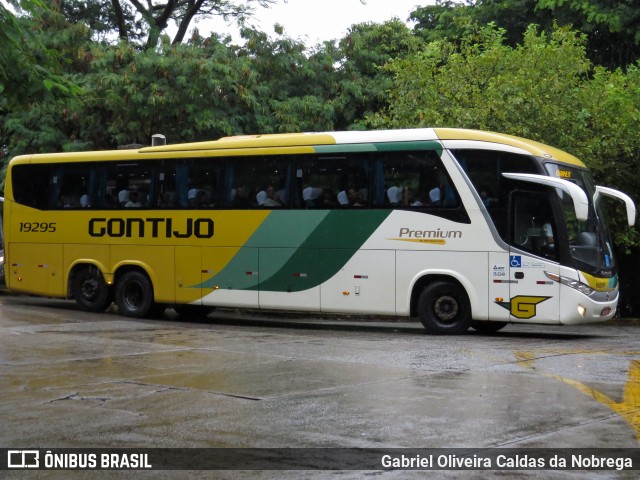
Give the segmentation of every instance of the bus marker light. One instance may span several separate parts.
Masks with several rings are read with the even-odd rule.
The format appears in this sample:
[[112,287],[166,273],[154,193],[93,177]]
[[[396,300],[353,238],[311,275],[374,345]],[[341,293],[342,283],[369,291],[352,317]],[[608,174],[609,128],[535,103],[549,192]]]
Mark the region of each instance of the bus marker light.
[[578,312],[580,315],[580,316],[584,318],[586,313],[586,308],[583,306],[579,304],[578,307]]
[[601,312],[601,316],[607,316],[611,313],[612,309],[611,307],[604,307]]
[[343,295],[347,296],[351,294],[350,293],[349,291],[343,291],[343,293],[342,291]]
[[500,303],[504,301],[504,298],[502,297],[496,297],[495,300],[495,302]]

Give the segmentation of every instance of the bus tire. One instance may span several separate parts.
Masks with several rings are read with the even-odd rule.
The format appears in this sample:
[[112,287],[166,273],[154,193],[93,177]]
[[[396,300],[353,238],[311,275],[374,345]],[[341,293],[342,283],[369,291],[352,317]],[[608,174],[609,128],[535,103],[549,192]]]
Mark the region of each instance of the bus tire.
[[418,312],[420,321],[429,333],[438,334],[458,334],[467,331],[471,323],[471,312],[470,303],[467,294],[461,286],[455,283],[447,281],[437,281],[426,286],[418,300]]
[[153,288],[148,276],[138,270],[132,270],[123,274],[116,283],[115,299],[119,314],[129,317],[138,318],[144,317],[151,309],[153,305]]
[[497,332],[503,328],[508,324],[507,322],[485,321],[471,321],[471,327],[475,330],[480,333],[488,334],[492,334]]
[[93,266],[88,266],[77,271],[73,277],[71,284],[71,293],[77,304],[85,311],[97,313],[102,312],[108,308],[112,301],[110,289],[106,283],[100,269]]

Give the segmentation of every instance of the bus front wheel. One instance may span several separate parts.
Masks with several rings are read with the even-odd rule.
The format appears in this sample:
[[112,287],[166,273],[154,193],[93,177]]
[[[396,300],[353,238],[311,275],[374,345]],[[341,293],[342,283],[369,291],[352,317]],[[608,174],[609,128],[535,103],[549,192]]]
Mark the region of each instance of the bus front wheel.
[[95,267],[92,266],[83,268],[76,273],[72,281],[71,290],[72,295],[78,305],[84,310],[90,312],[101,312],[107,309],[111,302],[111,291],[106,283],[100,270]]
[[129,317],[140,318],[145,316],[150,310],[153,304],[153,287],[148,277],[139,271],[130,271],[123,274],[116,285],[115,299],[119,314]]
[[421,322],[429,333],[440,334],[457,334],[465,332],[471,324],[471,312],[469,300],[463,288],[456,283],[445,281],[438,281],[428,285],[421,294],[418,301],[418,313]]

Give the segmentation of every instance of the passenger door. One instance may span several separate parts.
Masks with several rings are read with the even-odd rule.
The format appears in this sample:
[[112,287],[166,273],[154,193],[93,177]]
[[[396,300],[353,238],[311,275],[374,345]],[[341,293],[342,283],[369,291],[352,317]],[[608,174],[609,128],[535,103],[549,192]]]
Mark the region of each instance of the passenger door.
[[558,230],[551,206],[551,194],[547,192],[523,191],[515,191],[511,194],[510,207],[510,250],[508,267],[509,271],[509,300],[502,306],[510,311],[512,321],[521,321],[547,323],[559,323],[560,291],[559,284],[548,277],[545,272],[559,276],[560,270],[556,240]]

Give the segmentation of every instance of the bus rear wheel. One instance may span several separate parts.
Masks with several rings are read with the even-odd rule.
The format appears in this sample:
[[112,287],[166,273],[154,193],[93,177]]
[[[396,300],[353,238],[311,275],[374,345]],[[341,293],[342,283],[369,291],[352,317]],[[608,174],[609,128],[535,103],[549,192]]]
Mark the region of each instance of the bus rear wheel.
[[438,281],[428,285],[423,291],[418,300],[418,312],[420,321],[429,333],[438,334],[457,334],[465,332],[471,324],[471,312],[469,300],[463,288],[455,283],[447,281]]
[[78,305],[84,310],[90,312],[103,312],[111,303],[111,291],[106,283],[100,270],[92,265],[81,269],[76,273],[72,281],[71,288],[72,295]]
[[145,316],[150,311],[153,304],[153,288],[149,279],[144,273],[137,271],[130,271],[123,274],[117,282],[116,286],[115,299],[119,314],[129,317],[140,318]]

